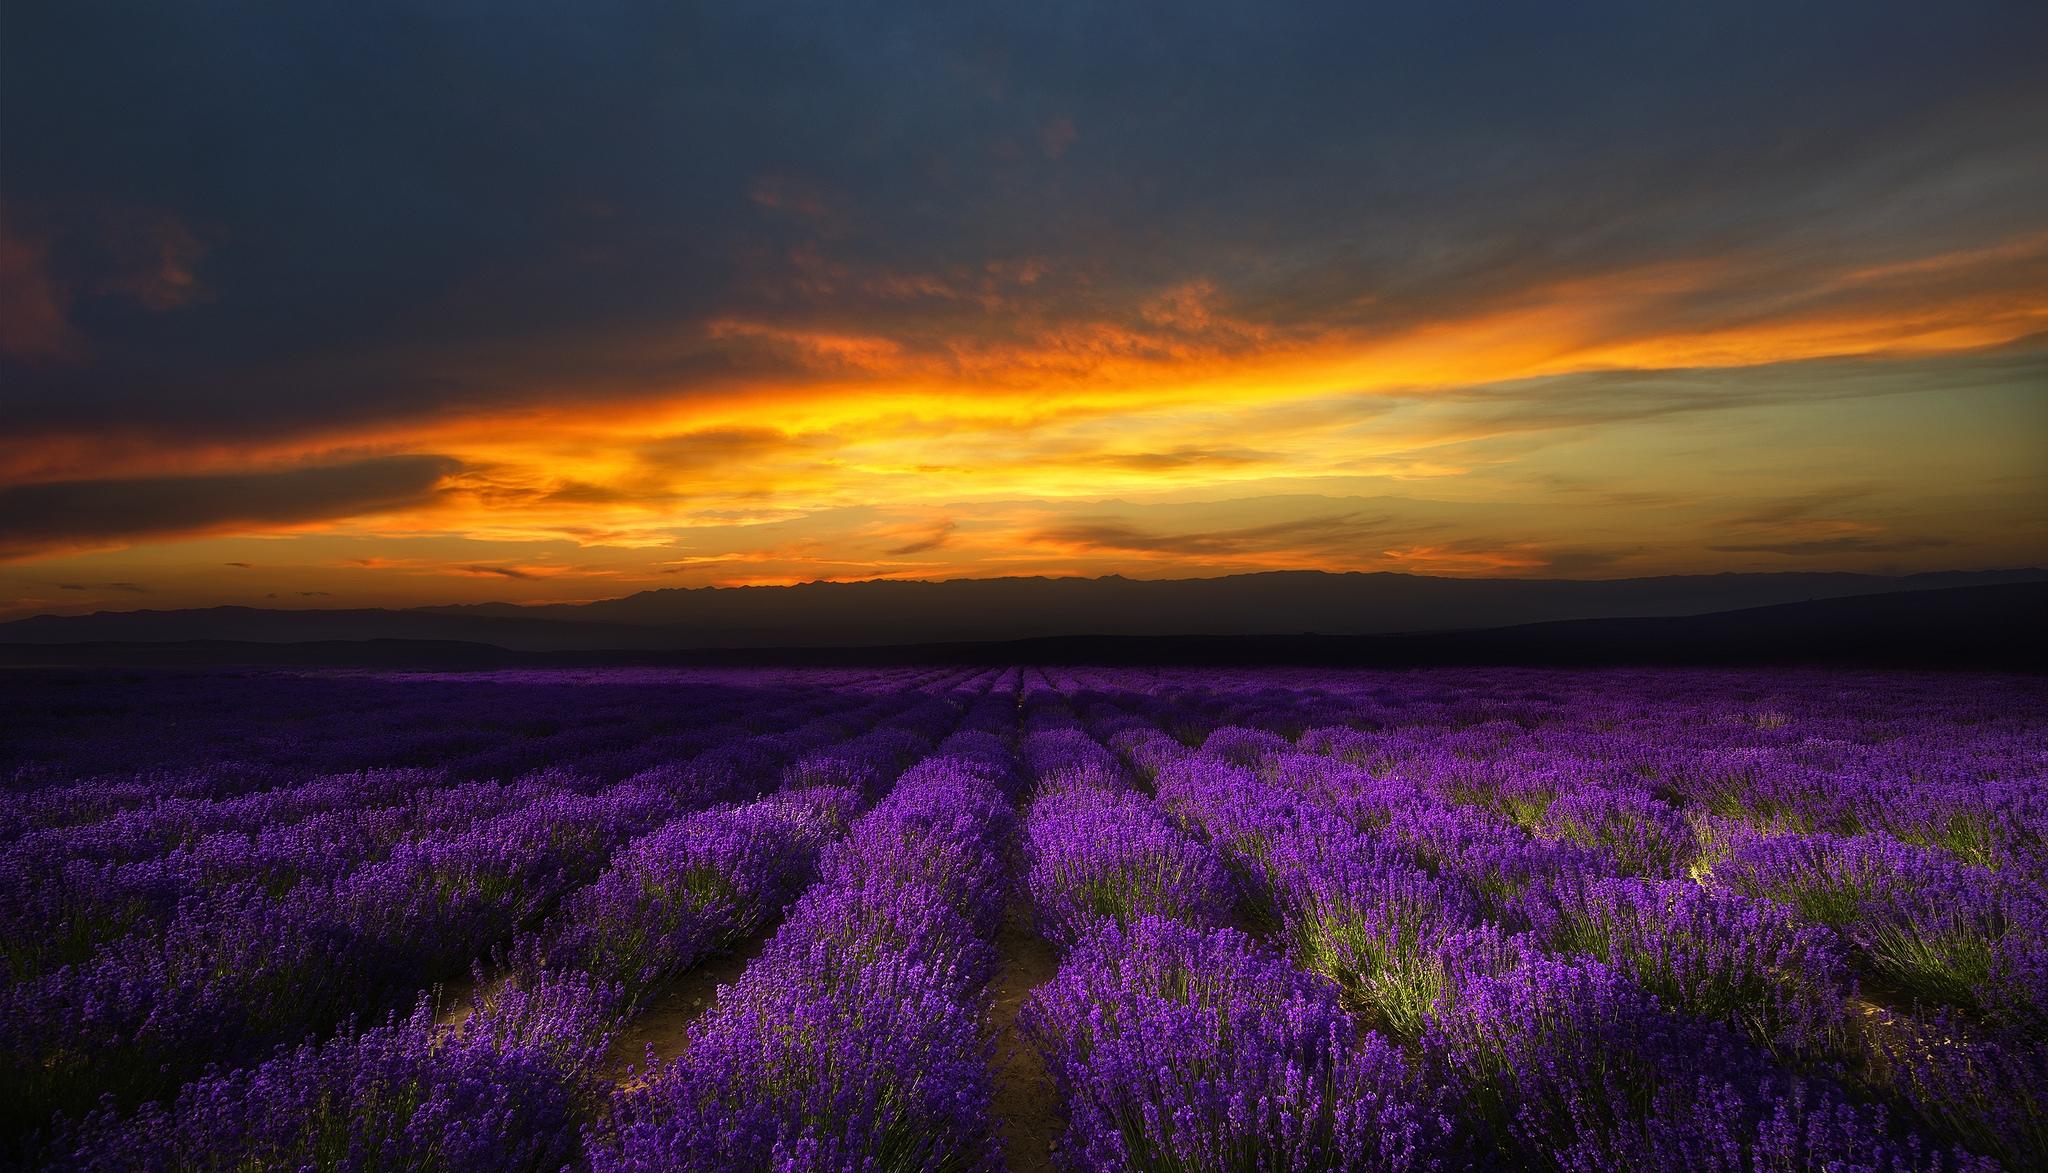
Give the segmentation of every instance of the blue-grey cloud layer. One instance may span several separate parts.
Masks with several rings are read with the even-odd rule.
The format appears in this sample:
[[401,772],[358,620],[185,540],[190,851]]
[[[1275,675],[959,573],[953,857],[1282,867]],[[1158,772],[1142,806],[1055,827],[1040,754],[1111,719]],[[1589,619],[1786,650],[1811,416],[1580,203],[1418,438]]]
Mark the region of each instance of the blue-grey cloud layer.
[[[588,388],[592,394],[670,393],[774,369],[780,358],[744,346],[699,344],[691,328],[725,314],[873,325],[878,320],[913,348],[960,331],[1010,328],[960,304],[803,272],[805,248],[854,273],[916,274],[1043,261],[1046,277],[1006,289],[1012,318],[1117,317],[1145,291],[1199,274],[1217,280],[1247,320],[1388,329],[1544,282],[1636,265],[1738,255],[1788,268],[1980,246],[2039,225],[2048,116],[2048,6],[2027,3],[1593,4],[1020,4],[947,6],[448,3],[15,3],[0,18],[0,166],[9,230],[41,250],[41,272],[76,335],[73,359],[0,357],[1,392],[16,436],[89,429],[108,419],[149,434],[228,436],[284,433]],[[1740,287],[1681,310],[1725,318]]]

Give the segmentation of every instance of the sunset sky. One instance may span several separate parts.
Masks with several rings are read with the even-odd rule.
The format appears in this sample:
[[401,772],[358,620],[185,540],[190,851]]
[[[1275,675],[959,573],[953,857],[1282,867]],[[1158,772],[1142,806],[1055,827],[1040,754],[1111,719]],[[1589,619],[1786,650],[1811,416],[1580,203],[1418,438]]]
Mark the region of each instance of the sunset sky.
[[287,607],[598,599],[656,587],[1036,574],[1183,577],[1283,568],[1591,578],[1714,571],[1971,569],[2048,563],[2048,4],[1022,3],[1018,5],[19,2],[0,8],[0,615],[237,603]]

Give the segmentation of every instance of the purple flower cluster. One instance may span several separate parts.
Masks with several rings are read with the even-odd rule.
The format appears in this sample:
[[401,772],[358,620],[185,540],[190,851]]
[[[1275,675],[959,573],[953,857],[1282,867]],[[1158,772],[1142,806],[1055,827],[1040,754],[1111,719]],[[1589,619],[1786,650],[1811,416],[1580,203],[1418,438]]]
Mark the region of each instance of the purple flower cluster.
[[1875,1015],[1864,1032],[1868,1073],[1928,1126],[2002,1160],[2011,1170],[2048,1168],[2048,1039],[2034,1031],[1988,1030],[1951,1011],[1938,1010],[1917,1021],[1904,1015]]
[[[1889,805],[1893,825],[1906,825],[1906,805],[1842,783],[1802,794],[1805,769],[1717,773],[1714,787],[1698,789],[1699,762],[1626,737],[1532,733],[1523,719],[1464,723],[1436,734],[1312,728],[1294,748],[1219,725],[1208,750],[1164,764],[1155,779],[1162,807],[1218,847],[1280,929],[1297,964],[1335,980],[1347,1003],[1398,1036],[1440,1041],[1480,989],[1496,991],[1548,951],[1600,961],[1668,1026],[1719,1047],[1705,1063],[1723,1084],[1679,1090],[1634,1121],[1550,1119],[1519,1159],[1549,1165],[1563,1146],[1584,1145],[1565,1164],[1677,1163],[1709,1141],[1679,1110],[1688,1101],[1716,1102],[1735,1131],[1716,1142],[1731,1169],[1825,1160],[1904,1168],[1975,1160],[1915,1134],[1915,1127],[1992,1155],[2039,1152],[2032,1098],[2002,1109],[1982,1072],[2025,1069],[2024,1029],[2039,1018],[2044,892],[2015,781],[1972,803],[1952,785],[1937,792],[1947,809],[1920,824],[1948,830],[1918,848],[1874,833],[1849,837],[1785,828],[1860,825]],[[1924,1046],[1909,1061],[1869,1040],[1868,1014],[1852,1009],[1861,967],[1884,989],[1959,1005],[1983,1018],[1975,1050],[1912,1031]],[[1823,1075],[1833,1071],[1889,1103],[1891,1114],[1857,1105]],[[1617,1087],[1587,1092],[1587,1103],[1609,1105]],[[1303,723],[1254,717],[1268,729]]]
[[1291,748],[1288,740],[1270,731],[1236,726],[1225,726],[1214,730],[1203,740],[1198,752],[1210,758],[1240,766],[1254,766],[1273,754],[1283,752]]
[[1583,953],[1615,967],[1669,1006],[1734,1025],[1774,1052],[1788,1057],[1825,1055],[1843,1046],[1849,1023],[1848,1000],[1855,987],[1836,936],[1824,926],[1801,922],[1778,904],[1682,880],[1603,879],[1559,891],[1560,914],[1551,936],[1564,953]]
[[1104,921],[1126,926],[1145,916],[1166,916],[1196,925],[1217,926],[1226,922],[1236,898],[1230,878],[1214,852],[1168,823],[1144,795],[1069,783],[1041,794],[1031,805],[1024,823],[1028,865],[1025,882],[1041,932],[1056,944],[1067,947]]
[[970,763],[935,757],[912,770],[826,854],[817,883],[798,901],[764,951],[693,1030],[682,1058],[618,1099],[612,1133],[592,1146],[596,1169],[993,1169],[998,1158],[989,1118],[988,1045],[981,1028],[995,956],[988,942],[1008,894],[1005,863],[1016,829],[1007,798]]
[[471,1172],[560,1169],[580,1156],[579,1122],[603,1093],[593,1074],[607,1045],[617,1012],[615,992],[570,978],[506,989],[453,1029],[439,1026],[428,1004],[369,1030],[346,1032],[322,1044],[304,1043],[252,1067],[204,1076],[186,1085],[168,1105],[149,1104],[129,1119],[98,1112],[52,1147],[52,1168],[103,1171],[291,1168],[422,1169]]
[[1586,847],[1602,855],[1606,870],[1618,875],[1656,877],[1685,876],[1699,850],[1693,830],[1676,808],[1635,787],[1586,786],[1561,793],[1545,810],[1539,829],[1542,834]]
[[560,895],[594,875],[615,845],[673,813],[668,798],[630,785],[586,795],[559,791],[444,838],[406,841],[388,855],[333,877],[308,879],[277,895],[260,886],[238,885],[214,896],[186,898],[161,929],[110,939],[87,958],[0,989],[0,1085],[11,1103],[42,1116],[55,1108],[83,1108],[107,1091],[138,1097],[162,1093],[211,1059],[247,1061],[294,1037],[331,1028],[352,1014],[380,1011],[436,980],[461,974],[496,942],[507,941]]
[[1848,1168],[1882,1170],[1996,1167],[1988,1161],[1928,1148],[1915,1137],[1894,1138],[1882,1109],[1859,1107],[1824,1082],[1797,1078],[1777,1068],[1710,1023],[1673,1014],[1621,972],[1594,962],[1533,959],[1504,973],[1473,982],[1422,1037],[1424,1052],[1449,1073],[1483,1132],[1479,1143],[1505,1152],[1517,1166],[1576,1170]]
[[1286,1171],[1432,1168],[1441,1160],[1448,1125],[1401,1051],[1374,1035],[1362,1040],[1329,988],[1263,951],[1236,930],[1199,928],[1164,918],[1144,917],[1128,928],[1104,924],[1076,946],[1053,981],[1033,992],[1023,1011],[1023,1028],[1042,1051],[1067,1108],[1068,1124],[1058,1152],[1070,1168],[1100,1171],[1223,1168]]
[[2014,1025],[2048,1029],[2048,893],[2034,880],[1963,863],[1950,854],[1872,833],[1853,836],[1743,836],[1713,868],[1713,882],[1756,897],[1778,901],[1810,920],[1832,927],[1854,945],[1875,976],[1913,998],[1977,1010]]
[[1163,768],[1187,756],[1191,751],[1184,743],[1149,725],[1127,726],[1109,736],[1107,744],[1126,761],[1137,775],[1149,782]]
[[1159,795],[1168,808],[1210,837],[1234,864],[1270,918],[1279,923],[1299,965],[1333,979],[1349,1004],[1367,1013],[1376,1025],[1410,1038],[1449,990],[1452,977],[1439,953],[1463,932],[1479,925],[1480,903],[1458,882],[1431,874],[1389,839],[1369,837],[1315,796],[1262,780],[1245,769],[1210,757],[1206,751],[1161,772]]
[[622,987],[630,1004],[675,973],[761,929],[810,878],[818,851],[842,830],[847,813],[858,805],[858,793],[843,788],[821,787],[787,793],[735,808],[720,808],[683,817],[637,839],[616,854],[605,873],[564,900],[545,927],[514,947],[515,964],[521,971],[579,970]]
[[[615,847],[668,822],[700,800],[704,790],[641,780],[610,784],[556,768],[508,784],[458,783],[420,771],[378,770],[221,795],[198,793],[186,781],[158,800],[126,804],[97,822],[34,825],[0,848],[0,871],[38,879],[0,896],[0,952],[8,961],[0,996],[0,1114],[10,1133],[42,1128],[56,1111],[83,1112],[107,1095],[120,1110],[171,1093],[209,1063],[248,1064],[287,1044],[404,1006],[426,986],[461,974],[529,931],[565,898],[594,913],[615,897],[648,910],[659,898],[614,886],[574,895],[604,871]],[[805,858],[849,816],[859,799],[845,792],[794,791],[761,805],[748,829],[709,819],[690,839],[700,862],[731,864],[735,887],[691,927],[656,923],[646,955],[625,957],[596,944],[547,971],[571,980],[584,967],[639,988],[736,933],[761,925],[803,877]],[[914,691],[857,694],[837,704],[855,720],[820,720],[814,702],[795,710],[792,746],[857,730],[868,715],[898,717],[897,742],[943,732],[959,717],[958,703]],[[731,789],[758,794],[777,782],[772,769]],[[606,932],[556,919],[568,936]]]
[[1071,725],[1033,731],[1022,743],[1021,754],[1025,768],[1041,787],[1064,784],[1094,785],[1114,789],[1123,786],[1123,770],[1116,757],[1084,731]]
[[789,764],[781,771],[784,788],[827,786],[847,787],[872,797],[879,797],[905,765],[930,749],[929,739],[903,727],[881,727],[830,748],[812,751]]

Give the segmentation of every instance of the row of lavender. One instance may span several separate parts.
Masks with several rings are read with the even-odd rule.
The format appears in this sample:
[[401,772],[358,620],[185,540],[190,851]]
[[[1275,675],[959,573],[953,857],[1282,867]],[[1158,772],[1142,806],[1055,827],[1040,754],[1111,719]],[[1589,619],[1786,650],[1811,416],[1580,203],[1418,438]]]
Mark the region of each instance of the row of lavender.
[[836,696],[886,691],[939,674],[919,672],[603,670],[461,674],[331,672],[238,674],[161,672],[112,675],[29,670],[0,675],[0,711],[8,715],[0,747],[0,836],[32,828],[88,822],[170,797],[204,801],[294,785],[311,778],[376,770],[425,769],[454,782],[503,780],[551,768],[572,768],[582,778],[614,782],[662,765],[689,762],[736,739],[792,731],[791,714],[824,715]]
[[[750,716],[692,759],[666,762],[616,783],[578,774],[574,761],[511,783],[445,785],[439,777],[374,772],[211,799],[165,794],[94,821],[27,826],[0,848],[0,868],[27,882],[4,887],[9,967],[0,997],[0,1089],[20,1131],[31,1133],[61,1111],[66,1119],[45,1153],[90,1165],[127,1168],[144,1151],[177,1165],[208,1167],[201,1154],[307,1155],[383,1145],[418,1156],[500,1145],[487,1105],[515,1118],[569,1112],[553,1125],[526,1128],[543,1163],[580,1148],[574,1124],[608,1034],[666,976],[765,923],[808,873],[809,857],[897,771],[952,727],[963,702],[994,679],[900,672],[813,690],[777,714],[775,733]],[[402,1009],[429,985],[490,965],[487,1003],[451,1036],[427,1006],[366,1031],[352,1026]],[[349,1104],[389,1124],[381,1130],[348,1124]],[[532,1068],[525,1083],[486,1073],[507,1062]],[[702,715],[715,723],[731,714],[708,705]]]
[[1062,1098],[1067,1127],[1058,1149],[1067,1166],[1085,1169],[1349,1169],[1421,1167],[1448,1155],[1447,1129],[1430,1109],[1429,1095],[1397,1049],[1374,1036],[1362,1041],[1332,988],[1294,967],[1236,927],[1241,892],[1221,853],[1141,791],[1129,768],[1084,731],[1057,693],[1047,688],[1028,698],[1026,754],[1037,781],[1026,819],[1026,887],[1039,930],[1066,954],[1056,978],[1034,992],[1022,1011],[1023,1030],[1042,1054]]
[[1008,893],[1016,774],[1008,742],[1015,706],[1006,693],[975,706],[959,731],[910,772],[828,852],[816,883],[797,901],[762,953],[693,1028],[681,1060],[651,1068],[646,1080],[617,1097],[607,1127],[593,1133],[590,1158],[594,1168],[619,1170],[834,1169],[981,1169],[997,1167],[990,1121],[990,1073],[983,1025],[995,957],[990,944]]

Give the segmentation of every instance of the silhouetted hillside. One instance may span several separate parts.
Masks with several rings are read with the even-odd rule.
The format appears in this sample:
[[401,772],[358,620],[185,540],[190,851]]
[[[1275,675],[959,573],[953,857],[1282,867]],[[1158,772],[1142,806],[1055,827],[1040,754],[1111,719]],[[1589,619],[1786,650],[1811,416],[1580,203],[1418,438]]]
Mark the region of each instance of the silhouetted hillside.
[[942,664],[1265,665],[1409,667],[1458,665],[1797,664],[2042,670],[2048,667],[2048,583],[2022,583],[1860,596],[1679,617],[1570,620],[1473,631],[1353,636],[1315,634],[1192,636],[1077,635],[1008,641],[853,647],[664,650],[518,651],[483,644],[395,639],[285,643],[195,641],[154,643],[0,644],[0,664],[54,666],[208,667],[213,666],[432,668],[580,667],[598,666]]
[[2048,572],[2029,569],[1896,577],[1804,573],[1664,577],[1603,581],[1440,578],[1392,574],[1265,573],[1192,580],[1018,578],[927,583],[887,581],[653,591],[590,604],[530,606],[499,604],[395,610],[275,610],[241,607],[42,616],[0,624],[0,643],[167,642],[218,640],[283,643],[378,639],[456,641],[526,651],[885,646],[1026,639],[1104,632],[1120,636],[1360,635],[1485,629],[1562,620],[1680,616],[1807,600],[2043,580]]

